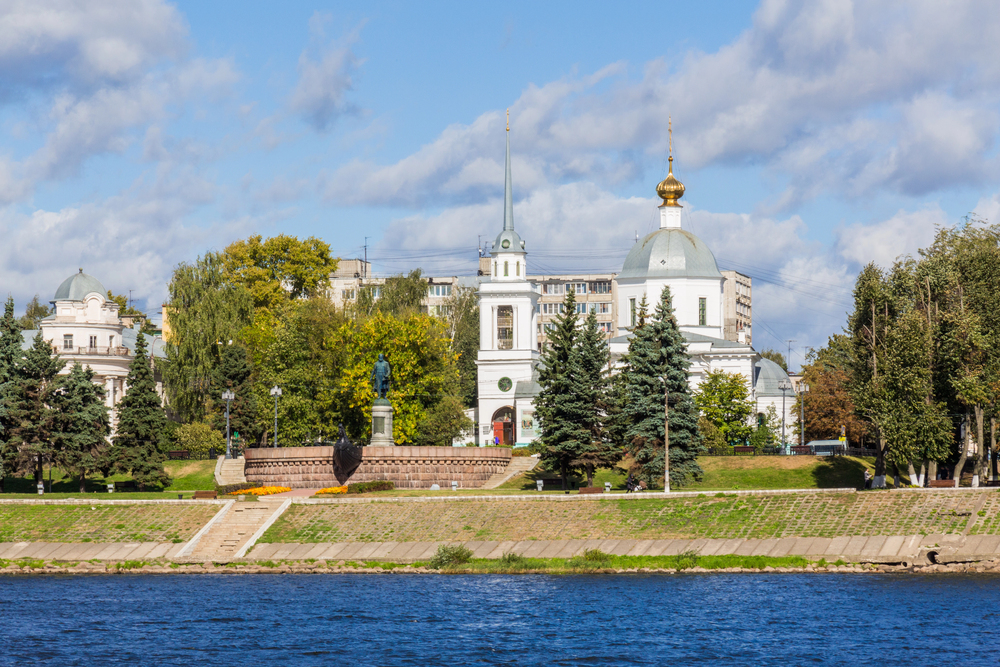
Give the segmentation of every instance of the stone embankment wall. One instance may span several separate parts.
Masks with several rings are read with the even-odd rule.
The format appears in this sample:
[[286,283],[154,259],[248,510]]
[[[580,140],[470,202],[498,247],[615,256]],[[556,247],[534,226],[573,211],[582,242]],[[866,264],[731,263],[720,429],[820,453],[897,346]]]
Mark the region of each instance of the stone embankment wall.
[[[380,480],[391,480],[400,489],[425,489],[436,483],[443,488],[451,488],[451,481],[457,481],[460,488],[479,488],[494,474],[505,469],[511,458],[511,450],[507,448],[401,447],[364,447],[362,463],[348,481],[352,483]],[[333,447],[320,446],[316,447],[262,448],[245,450],[245,475],[248,482],[286,486],[292,488],[322,488],[340,485],[334,474]]]

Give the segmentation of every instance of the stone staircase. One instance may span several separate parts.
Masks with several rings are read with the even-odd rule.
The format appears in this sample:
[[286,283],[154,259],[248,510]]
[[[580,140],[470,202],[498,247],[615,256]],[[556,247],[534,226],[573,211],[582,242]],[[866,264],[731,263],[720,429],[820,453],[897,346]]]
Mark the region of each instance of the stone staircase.
[[176,559],[180,561],[193,562],[212,562],[221,563],[230,562],[242,556],[251,544],[251,539],[256,542],[257,533],[274,521],[291,503],[285,499],[275,499],[253,502],[236,502],[202,534],[189,552]]
[[498,487],[516,475],[525,472],[532,470],[538,463],[540,459],[528,456],[519,456],[517,457],[512,457],[510,462],[504,470],[495,474],[480,488],[485,489],[493,489]]
[[245,460],[243,456],[227,460],[224,456],[220,456],[217,462],[215,474],[215,480],[218,485],[238,484],[246,482],[244,471]]

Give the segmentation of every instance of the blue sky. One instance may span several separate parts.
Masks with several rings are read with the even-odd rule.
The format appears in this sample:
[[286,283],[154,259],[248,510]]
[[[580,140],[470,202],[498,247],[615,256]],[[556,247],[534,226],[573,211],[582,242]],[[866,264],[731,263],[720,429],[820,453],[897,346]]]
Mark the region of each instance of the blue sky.
[[683,224],[710,244],[723,268],[736,268],[754,278],[754,341],[757,348],[785,346],[819,345],[843,326],[854,275],[868,260],[885,264],[930,242],[936,226],[954,224],[971,211],[992,221],[1000,217],[996,139],[1000,124],[1000,6],[978,2],[897,2],[627,3],[610,11],[608,3],[325,3],[12,0],[0,4],[0,284],[21,306],[36,292],[46,298],[78,266],[157,312],[173,267],[249,234],[319,235],[342,257],[358,256],[366,240],[377,272],[472,273],[479,236],[490,239],[502,223],[504,109],[511,108],[515,220],[536,271],[615,271],[635,239],[655,224],[655,186],[665,173],[667,115],[674,117],[675,172],[687,187]]

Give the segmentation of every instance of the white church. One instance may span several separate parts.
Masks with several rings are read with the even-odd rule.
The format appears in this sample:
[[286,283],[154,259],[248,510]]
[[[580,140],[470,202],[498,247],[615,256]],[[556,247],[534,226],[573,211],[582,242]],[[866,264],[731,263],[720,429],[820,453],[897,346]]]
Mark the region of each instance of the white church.
[[[723,339],[723,278],[711,249],[697,237],[683,228],[681,199],[686,188],[672,173],[672,154],[667,177],[658,186],[660,228],[634,243],[617,277],[619,330],[626,333],[610,340],[611,364],[615,366],[627,351],[643,296],[652,312],[665,285],[670,288],[675,317],[685,338],[691,362],[689,382],[694,392],[708,371],[722,370],[745,377],[758,414],[766,414],[768,406],[774,406],[780,419],[783,408],[787,425],[797,421],[791,412],[795,397],[789,390],[783,393],[778,384],[790,378],[779,365],[760,356],[750,345]],[[506,147],[504,224],[492,247],[490,275],[479,286],[480,342],[478,370],[477,444],[527,445],[538,436],[533,401],[538,392],[537,369],[540,362],[537,340],[539,291],[528,279],[526,243],[514,228],[509,132],[508,127]]]

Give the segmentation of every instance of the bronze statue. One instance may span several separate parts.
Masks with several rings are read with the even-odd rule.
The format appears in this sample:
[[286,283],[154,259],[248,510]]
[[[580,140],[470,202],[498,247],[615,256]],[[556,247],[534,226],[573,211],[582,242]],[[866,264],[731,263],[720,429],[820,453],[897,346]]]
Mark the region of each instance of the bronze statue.
[[379,398],[383,399],[386,398],[390,386],[391,370],[390,364],[386,361],[383,353],[379,353],[378,361],[374,364],[371,375],[372,388]]

